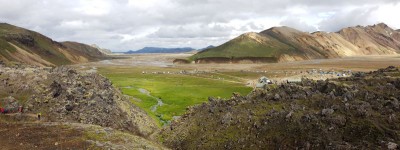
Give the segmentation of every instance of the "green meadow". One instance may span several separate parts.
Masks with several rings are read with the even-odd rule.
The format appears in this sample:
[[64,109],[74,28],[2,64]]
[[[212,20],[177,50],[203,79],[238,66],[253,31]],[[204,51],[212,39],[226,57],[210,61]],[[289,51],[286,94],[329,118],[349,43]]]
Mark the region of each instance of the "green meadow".
[[[202,103],[208,101],[208,97],[216,97],[227,98],[231,97],[233,92],[237,92],[243,95],[247,94],[253,89],[245,86],[238,78],[223,76],[225,75],[214,73],[207,73],[187,75],[178,73],[180,70],[172,68],[130,67],[104,67],[99,69],[99,73],[105,76],[113,82],[114,86],[120,88],[123,93],[130,96],[132,102],[143,109],[148,113],[162,125],[171,120],[175,116],[179,116],[185,113],[187,107]],[[157,98],[162,100],[163,104],[162,106],[158,106],[156,110],[152,109],[158,102]],[[165,72],[165,74],[154,74],[151,72]]]

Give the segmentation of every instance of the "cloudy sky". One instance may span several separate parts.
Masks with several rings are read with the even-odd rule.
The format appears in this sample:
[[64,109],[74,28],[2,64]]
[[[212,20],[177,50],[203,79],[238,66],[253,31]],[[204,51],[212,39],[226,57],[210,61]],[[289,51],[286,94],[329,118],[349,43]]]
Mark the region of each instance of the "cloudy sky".
[[289,26],[301,30],[311,32],[319,30],[332,32],[344,27],[359,25],[370,25],[383,22],[396,29],[400,28],[400,0],[0,0],[0,22],[5,22],[40,32],[58,41],[76,41],[91,44],[96,44],[102,47],[117,51],[135,50],[147,46],[170,47],[188,47],[201,48],[210,45],[219,45],[234,37],[249,31],[259,32],[274,26]]

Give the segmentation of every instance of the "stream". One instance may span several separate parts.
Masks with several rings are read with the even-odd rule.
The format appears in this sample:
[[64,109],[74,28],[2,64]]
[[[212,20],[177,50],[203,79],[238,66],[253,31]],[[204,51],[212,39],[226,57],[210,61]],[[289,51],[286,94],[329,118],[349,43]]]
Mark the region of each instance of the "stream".
[[154,112],[158,109],[157,108],[165,104],[163,102],[161,99],[151,95],[151,93],[145,89],[140,88],[138,89],[139,91],[140,92],[147,95],[148,96],[157,100],[157,104],[152,106],[151,109],[152,112]]

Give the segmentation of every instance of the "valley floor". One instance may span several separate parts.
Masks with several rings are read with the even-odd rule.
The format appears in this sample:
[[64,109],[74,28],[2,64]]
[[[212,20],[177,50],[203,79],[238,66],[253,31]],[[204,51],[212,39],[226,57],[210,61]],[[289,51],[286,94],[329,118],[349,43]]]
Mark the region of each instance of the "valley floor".
[[[123,93],[131,97],[131,101],[149,113],[154,119],[159,121],[160,125],[168,123],[171,119],[176,118],[185,113],[187,107],[188,107],[208,101],[208,97],[216,97],[229,98],[234,91],[245,96],[248,93],[254,88],[260,77],[265,76],[271,79],[276,83],[286,82],[292,80],[298,80],[302,78],[307,78],[317,80],[324,80],[330,78],[346,77],[358,71],[366,72],[389,66],[400,66],[400,55],[351,57],[336,59],[325,59],[302,61],[279,63],[257,64],[173,64],[173,59],[189,57],[192,54],[137,54],[135,55],[113,55],[116,57],[120,57],[125,59],[116,59],[90,63],[75,66],[80,69],[89,72],[97,72],[109,78],[115,85],[121,89]],[[143,94],[143,90],[149,92]]]

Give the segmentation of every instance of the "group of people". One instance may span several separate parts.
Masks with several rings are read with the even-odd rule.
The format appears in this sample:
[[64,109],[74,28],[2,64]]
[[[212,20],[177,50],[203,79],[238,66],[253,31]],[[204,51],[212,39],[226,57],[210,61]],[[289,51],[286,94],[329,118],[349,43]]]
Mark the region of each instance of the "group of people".
[[23,112],[23,108],[24,107],[20,106],[17,108],[4,108],[0,107],[0,113],[4,114],[11,113],[22,113]]
[[[16,113],[23,113],[23,108],[24,107],[20,106],[19,105],[18,110],[14,109],[9,109],[0,107],[0,112],[1,114]],[[42,115],[40,111],[38,114],[37,112],[37,119],[40,120],[41,120],[41,117]]]

